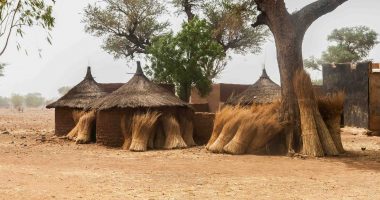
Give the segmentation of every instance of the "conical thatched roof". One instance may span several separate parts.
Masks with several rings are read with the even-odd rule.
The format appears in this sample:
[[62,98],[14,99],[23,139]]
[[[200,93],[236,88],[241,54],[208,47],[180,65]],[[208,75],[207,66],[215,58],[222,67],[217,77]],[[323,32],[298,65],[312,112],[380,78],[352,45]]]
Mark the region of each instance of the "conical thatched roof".
[[46,106],[48,108],[68,108],[83,109],[89,105],[94,100],[107,94],[107,93],[94,79],[91,73],[91,68],[89,67],[88,66],[86,75],[83,81],[82,81],[77,85],[75,86],[66,94],[55,102]]
[[172,107],[187,107],[188,105],[166,89],[150,81],[144,74],[141,67],[140,62],[137,62],[137,69],[135,75],[125,84],[117,90],[106,96],[96,101],[89,106],[88,109],[94,109],[103,110],[115,108],[149,108]]
[[226,103],[232,105],[239,105],[237,104],[246,105],[250,105],[256,103],[261,104],[266,103],[270,103],[277,99],[281,98],[281,87],[272,81],[267,74],[265,68],[264,68],[261,76],[257,82],[252,85],[243,92],[236,96],[231,97]]

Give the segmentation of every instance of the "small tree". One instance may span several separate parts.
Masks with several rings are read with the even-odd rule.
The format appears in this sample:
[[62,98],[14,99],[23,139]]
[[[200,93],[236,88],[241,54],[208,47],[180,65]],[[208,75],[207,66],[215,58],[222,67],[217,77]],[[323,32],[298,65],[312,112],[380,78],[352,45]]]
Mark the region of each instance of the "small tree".
[[35,108],[40,107],[44,104],[45,100],[40,93],[31,93],[27,94],[24,98],[25,104],[27,107]]
[[10,100],[14,108],[21,108],[24,104],[24,97],[21,95],[17,94],[13,94],[12,93],[11,98]]
[[188,102],[191,92],[191,87],[194,86],[197,88],[201,95],[205,95],[210,91],[213,77],[214,78],[223,70],[225,54],[222,46],[212,39],[212,32],[209,26],[205,20],[200,20],[196,18],[187,23],[183,24],[182,29],[177,35],[169,34],[157,38],[149,49],[151,65],[148,69],[148,74],[152,75],[156,81],[174,83],[178,89],[178,94],[181,99]]
[[101,4],[88,5],[85,11],[84,20],[86,32],[90,33],[98,37],[104,37],[104,43],[102,47],[105,51],[111,54],[116,58],[133,58],[135,54],[145,54],[147,46],[149,46],[153,37],[160,35],[165,31],[169,24],[166,22],[159,22],[157,19],[165,12],[165,8],[160,0],[100,0]]
[[304,60],[304,64],[306,68],[316,69],[320,69],[321,64],[326,63],[339,63],[358,62],[366,60],[370,52],[378,42],[377,40],[378,34],[373,30],[368,27],[364,26],[358,26],[354,27],[347,27],[339,29],[335,29],[328,37],[328,41],[335,44],[328,46],[327,50],[322,53],[321,59],[313,57]]
[[72,87],[68,86],[62,86],[64,87],[60,87],[58,90],[58,92],[60,95],[61,96],[65,95]]

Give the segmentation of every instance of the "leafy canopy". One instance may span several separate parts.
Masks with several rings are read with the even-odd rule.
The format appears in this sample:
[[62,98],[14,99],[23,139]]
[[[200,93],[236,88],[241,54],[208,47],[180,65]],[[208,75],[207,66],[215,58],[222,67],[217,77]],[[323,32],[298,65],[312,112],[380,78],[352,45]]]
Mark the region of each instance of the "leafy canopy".
[[328,47],[322,54],[321,60],[314,57],[309,58],[304,60],[304,64],[306,68],[319,69],[319,66],[324,63],[337,63],[358,62],[366,60],[370,52],[378,42],[377,40],[378,36],[378,33],[368,27],[364,26],[358,26],[354,27],[347,27],[339,29],[335,29],[328,37],[328,42],[334,43]]
[[199,91],[201,95],[207,94],[211,89],[212,79],[216,77],[223,69],[225,65],[224,59],[225,57],[225,53],[223,47],[213,39],[212,41],[212,30],[206,20],[201,20],[195,17],[192,21],[182,24],[182,29],[178,34],[174,35],[171,33],[155,38],[152,44],[148,49],[151,66],[146,68],[148,72],[156,81],[161,82],[173,83],[177,86],[179,97],[183,100],[188,101],[192,86],[195,86]]
[[[15,34],[16,36],[23,37],[25,33],[24,30],[28,27],[41,27],[48,31],[47,36],[47,41],[51,44],[51,37],[49,33],[53,27],[55,20],[52,14],[52,5],[47,4],[45,0],[0,0],[0,56],[4,54],[5,50],[6,50],[12,34]],[[17,41],[17,49],[20,50],[22,45]],[[53,0],[51,2],[55,3]]]
[[104,37],[104,43],[102,47],[105,51],[111,54],[116,58],[133,58],[137,54],[145,54],[147,46],[149,46],[152,38],[162,34],[170,24],[167,21],[161,22],[156,18],[160,18],[165,12],[165,8],[160,0],[100,0],[100,4],[88,5],[85,11],[84,20],[86,32],[98,37]]

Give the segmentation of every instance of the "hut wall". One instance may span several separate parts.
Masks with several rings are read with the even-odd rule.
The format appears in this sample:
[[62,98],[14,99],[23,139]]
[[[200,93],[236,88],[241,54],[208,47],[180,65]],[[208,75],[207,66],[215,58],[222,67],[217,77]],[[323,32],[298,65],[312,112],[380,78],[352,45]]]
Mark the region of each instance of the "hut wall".
[[369,96],[370,94],[369,101],[369,114],[370,112],[369,121],[369,129],[373,131],[380,131],[380,65],[378,64],[372,64],[372,67],[369,74]]
[[75,109],[65,108],[56,108],[55,111],[55,135],[58,136],[62,136],[66,135],[75,127],[75,123],[72,116],[72,111]]
[[346,96],[344,108],[344,125],[349,126],[360,127],[365,128],[369,128],[369,74],[368,74],[370,63],[358,63],[355,68],[350,65],[352,64],[338,64],[334,67],[331,65],[323,65],[323,83],[324,91],[328,93],[342,90],[345,91]]
[[213,129],[215,115],[214,113],[196,112],[193,119],[194,127],[194,141],[199,145],[203,145],[207,143],[211,136]]
[[202,103],[204,104],[190,104],[191,107],[197,112],[209,112],[209,107],[207,103]]
[[111,111],[105,110],[107,111],[100,111],[97,113],[96,134],[96,142],[103,145],[113,147],[119,147],[123,146],[124,138],[121,131],[121,117],[123,113],[122,111]]

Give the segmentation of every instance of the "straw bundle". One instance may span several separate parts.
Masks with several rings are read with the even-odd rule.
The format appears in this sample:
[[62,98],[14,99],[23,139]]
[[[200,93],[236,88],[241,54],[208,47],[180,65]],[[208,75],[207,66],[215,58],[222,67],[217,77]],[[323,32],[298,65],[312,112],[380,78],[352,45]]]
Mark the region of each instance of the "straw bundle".
[[92,130],[94,130],[96,116],[96,112],[94,111],[90,111],[86,113],[80,118],[76,127],[78,127],[78,130],[76,140],[75,138],[76,143],[82,144],[87,143],[91,141],[91,134]]
[[80,118],[85,114],[85,112],[81,110],[74,110],[72,113],[73,120],[76,125],[78,123]]
[[179,118],[179,122],[182,135],[183,138],[185,142],[188,147],[196,146],[196,143],[194,142],[193,135],[194,130],[193,123],[193,117],[194,113],[189,109],[187,109],[185,110],[180,112]]
[[319,112],[315,97],[313,91],[311,81],[309,76],[304,70],[300,70],[296,72],[295,77],[293,81],[295,88],[299,106],[300,112],[301,123],[302,137],[302,144],[303,142],[302,153],[313,156],[324,156],[325,154],[330,155],[338,155],[339,153],[327,128]]
[[165,145],[165,134],[161,123],[158,123],[156,128],[154,140],[154,148],[157,149],[163,149]]
[[342,143],[341,139],[340,130],[341,115],[343,111],[344,101],[345,96],[344,92],[338,92],[330,95],[318,97],[318,107],[321,114],[325,122],[330,133],[335,144],[335,145],[340,153],[345,153]]
[[174,115],[170,114],[166,114],[161,116],[160,121],[162,124],[163,129],[165,134],[165,140],[164,149],[169,149],[186,148],[187,146],[185,142],[182,137],[180,130],[180,126]]
[[212,152],[217,153],[222,153],[223,151],[224,146],[229,143],[232,138],[234,137],[242,122],[249,118],[251,116],[251,112],[249,109],[243,108],[239,108],[237,113],[235,113],[235,116],[231,118],[227,122],[223,127],[223,128],[220,134],[213,144],[208,147],[207,149]]
[[220,134],[223,128],[223,127],[228,120],[234,116],[237,107],[231,106],[227,106],[223,108],[223,109],[216,113],[214,123],[213,131],[209,140],[206,146],[207,149],[213,144]]
[[124,137],[124,142],[122,148],[122,149],[127,150],[129,149],[132,141],[132,122],[133,118],[132,114],[128,113],[126,113],[122,115],[121,120],[121,130]]
[[133,116],[132,133],[132,141],[129,150],[134,151],[146,151],[147,149],[148,142],[150,135],[154,132],[157,120],[160,116],[161,115],[157,112],[149,112],[145,113],[137,113]]

